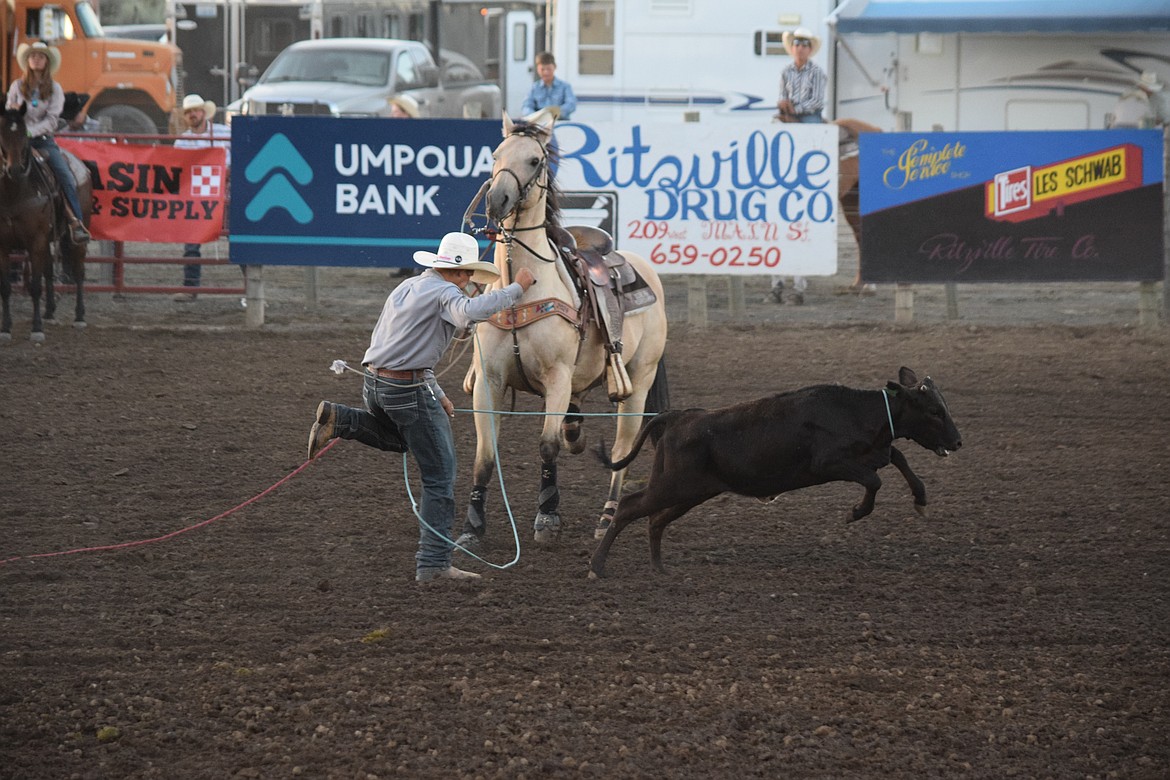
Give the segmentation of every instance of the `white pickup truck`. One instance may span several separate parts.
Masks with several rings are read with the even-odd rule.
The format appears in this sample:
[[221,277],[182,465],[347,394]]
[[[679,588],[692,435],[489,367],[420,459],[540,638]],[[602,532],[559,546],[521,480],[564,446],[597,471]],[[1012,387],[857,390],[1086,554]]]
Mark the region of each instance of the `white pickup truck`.
[[501,88],[485,80],[471,61],[453,52],[443,52],[441,73],[427,47],[416,41],[363,38],[331,38],[297,42],[282,51],[255,84],[227,108],[229,113],[246,115],[325,116],[369,117],[390,116],[390,99],[402,95],[414,100],[421,118],[494,118],[502,116]]

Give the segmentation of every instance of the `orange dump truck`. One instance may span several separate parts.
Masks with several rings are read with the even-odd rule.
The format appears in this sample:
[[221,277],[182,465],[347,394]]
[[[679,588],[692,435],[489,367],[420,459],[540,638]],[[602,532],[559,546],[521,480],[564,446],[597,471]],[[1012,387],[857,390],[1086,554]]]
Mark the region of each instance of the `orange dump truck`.
[[0,72],[5,90],[21,73],[15,57],[17,46],[31,41],[43,40],[58,48],[62,55],[62,65],[55,78],[67,92],[87,93],[92,97],[86,107],[91,118],[107,120],[113,132],[150,133],[167,132],[176,100],[180,53],[171,43],[139,41],[106,37],[93,4],[86,0],[6,0],[6,7],[0,17]]

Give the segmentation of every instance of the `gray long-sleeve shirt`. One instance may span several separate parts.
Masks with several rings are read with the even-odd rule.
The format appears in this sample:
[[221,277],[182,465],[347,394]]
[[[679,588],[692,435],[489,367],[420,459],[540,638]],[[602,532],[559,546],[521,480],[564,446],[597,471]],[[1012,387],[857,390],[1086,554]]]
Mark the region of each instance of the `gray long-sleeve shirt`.
[[[487,319],[496,313],[517,303],[524,289],[517,283],[471,298],[432,268],[418,276],[406,280],[390,293],[372,333],[370,344],[363,359],[363,364],[371,367],[398,370],[432,369],[449,346],[457,330]],[[445,395],[429,371],[426,379],[439,399]]]
[[[35,105],[29,101],[24,121],[30,137],[35,137],[46,134],[54,134],[57,128],[60,115],[64,105],[64,94],[60,85],[54,80],[52,93],[47,99],[39,94],[39,88],[34,94]],[[20,90],[23,79],[18,79],[10,86],[7,96],[7,106],[11,108],[19,108],[21,104],[26,102]]]

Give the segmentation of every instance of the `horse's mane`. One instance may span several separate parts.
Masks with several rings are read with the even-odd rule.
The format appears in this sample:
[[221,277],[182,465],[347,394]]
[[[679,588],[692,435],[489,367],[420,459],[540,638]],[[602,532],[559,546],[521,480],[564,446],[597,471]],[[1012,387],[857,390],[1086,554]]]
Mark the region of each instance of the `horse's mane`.
[[[561,210],[560,206],[561,192],[557,183],[555,173],[559,160],[559,150],[551,140],[544,148],[546,152],[548,181],[546,195],[546,209],[545,220],[546,224],[561,228]],[[543,144],[544,128],[536,123],[516,119],[509,135],[516,135],[534,139]]]

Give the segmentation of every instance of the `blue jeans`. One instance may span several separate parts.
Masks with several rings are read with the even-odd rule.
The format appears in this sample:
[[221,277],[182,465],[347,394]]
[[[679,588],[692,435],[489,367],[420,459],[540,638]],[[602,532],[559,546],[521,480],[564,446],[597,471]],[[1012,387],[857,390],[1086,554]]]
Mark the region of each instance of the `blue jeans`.
[[456,473],[456,455],[450,422],[441,405],[428,386],[411,381],[380,378],[367,374],[363,390],[364,410],[336,404],[335,432],[340,438],[352,439],[376,448],[391,451],[401,451],[395,445],[399,438],[384,420],[392,420],[418,463],[423,486],[420,512],[423,519],[446,539],[437,536],[420,523],[420,536],[415,566],[418,570],[447,568],[451,563],[451,535],[455,514],[454,489]]
[[31,146],[47,158],[50,167],[53,171],[59,186],[73,214],[77,219],[82,220],[83,215],[76,188],[76,183],[60,149],[52,136],[44,135],[31,138]]

